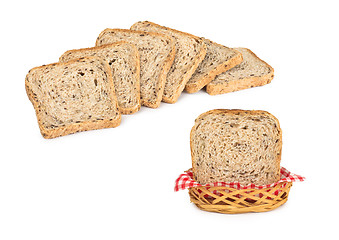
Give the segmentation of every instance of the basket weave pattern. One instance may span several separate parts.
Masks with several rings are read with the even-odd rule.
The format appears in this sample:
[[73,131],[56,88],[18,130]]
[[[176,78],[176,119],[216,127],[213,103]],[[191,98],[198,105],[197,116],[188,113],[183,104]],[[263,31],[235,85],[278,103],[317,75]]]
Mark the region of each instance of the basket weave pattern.
[[189,188],[190,200],[199,208],[206,211],[222,213],[228,213],[232,214],[236,213],[257,212],[263,212],[272,210],[282,205],[287,201],[289,192],[293,182],[286,182],[284,183],[280,183],[273,187],[258,189],[236,189],[228,187],[220,186],[213,187],[209,186],[200,186]]

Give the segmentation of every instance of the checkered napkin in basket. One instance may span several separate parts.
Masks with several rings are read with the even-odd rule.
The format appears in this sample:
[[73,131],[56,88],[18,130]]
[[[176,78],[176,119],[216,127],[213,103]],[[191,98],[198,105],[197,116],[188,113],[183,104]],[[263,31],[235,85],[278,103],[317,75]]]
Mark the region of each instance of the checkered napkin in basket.
[[180,175],[175,182],[175,186],[174,191],[184,190],[190,188],[200,186],[215,186],[213,187],[219,186],[223,186],[232,188],[237,189],[262,189],[267,188],[274,187],[278,184],[283,182],[287,183],[288,182],[301,182],[305,180],[305,178],[299,175],[291,173],[286,169],[282,167],[281,166],[280,173],[281,173],[279,181],[269,185],[259,185],[251,184],[244,186],[239,183],[235,182],[227,183],[221,182],[217,182],[210,184],[202,185],[193,180],[193,176],[192,169],[190,169],[183,174]]

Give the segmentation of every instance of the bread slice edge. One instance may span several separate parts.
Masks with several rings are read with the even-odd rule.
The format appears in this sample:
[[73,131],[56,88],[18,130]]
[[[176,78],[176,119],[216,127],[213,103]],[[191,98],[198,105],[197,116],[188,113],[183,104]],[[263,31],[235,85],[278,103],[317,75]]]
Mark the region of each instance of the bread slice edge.
[[161,37],[166,38],[170,40],[171,46],[171,50],[163,66],[161,75],[159,77],[159,82],[160,88],[161,88],[157,98],[153,101],[147,101],[143,99],[141,99],[141,105],[151,108],[157,108],[159,107],[163,97],[163,94],[167,76],[167,74],[171,67],[175,57],[175,53],[176,51],[174,41],[169,37],[165,35],[159,33],[153,32],[147,32],[128,29],[110,28],[105,28],[99,35],[96,40],[96,44],[94,45],[98,46],[99,44],[99,40],[106,32],[111,31],[117,31],[124,32],[126,33],[131,31],[137,33],[144,34],[148,34]]
[[183,77],[179,86],[175,92],[172,97],[163,96],[162,101],[167,102],[165,103],[170,103],[172,104],[177,102],[181,94],[184,90],[187,83],[199,65],[203,60],[206,54],[206,47],[205,44],[203,48],[200,52],[198,56],[195,60],[193,65],[190,70],[186,72],[186,73]]
[[194,60],[194,62],[192,66],[182,77],[180,81],[179,86],[171,97],[167,97],[166,95],[163,95],[162,101],[167,103],[171,103],[172,104],[177,102],[181,94],[184,90],[185,86],[193,74],[205,57],[207,50],[207,48],[205,44],[201,38],[191,34],[171,28],[167,27],[148,21],[138,21],[131,26],[130,29],[133,29],[135,25],[141,22],[142,22],[167,30],[175,32],[179,34],[191,37],[195,39],[201,43],[202,47],[202,48],[198,55]]
[[250,77],[245,78],[234,81],[221,84],[213,84],[213,82],[210,82],[210,83],[206,85],[206,92],[210,95],[217,95],[247,89],[262,86],[268,84],[273,80],[274,76],[274,69],[266,62],[261,59],[253,52],[249,49],[247,48],[243,48],[250,52],[253,56],[262,62],[270,69],[270,73],[262,76]]
[[189,93],[195,93],[202,89],[205,86],[215,79],[216,76],[231,69],[242,62],[243,60],[242,54],[239,51],[233,50],[237,52],[235,56],[228,60],[220,64],[215,68],[206,75],[208,76],[204,76],[194,83],[190,84],[191,83],[187,83],[185,87],[185,91]]

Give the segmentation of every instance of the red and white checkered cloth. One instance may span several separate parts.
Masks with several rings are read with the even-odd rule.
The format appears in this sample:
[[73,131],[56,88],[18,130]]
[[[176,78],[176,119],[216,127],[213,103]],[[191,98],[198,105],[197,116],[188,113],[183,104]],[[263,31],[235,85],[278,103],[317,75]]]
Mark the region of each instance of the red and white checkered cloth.
[[271,187],[275,187],[278,184],[284,182],[301,182],[305,180],[305,177],[299,176],[301,175],[294,174],[290,172],[286,169],[282,167],[281,167],[280,171],[281,175],[279,181],[269,185],[259,185],[251,184],[244,186],[239,183],[235,182],[228,183],[222,182],[217,182],[210,184],[202,185],[195,181],[194,182],[192,170],[190,169],[183,174],[180,175],[175,182],[175,186],[174,191],[184,190],[190,188],[198,186],[223,186],[232,188],[237,189],[262,189]]

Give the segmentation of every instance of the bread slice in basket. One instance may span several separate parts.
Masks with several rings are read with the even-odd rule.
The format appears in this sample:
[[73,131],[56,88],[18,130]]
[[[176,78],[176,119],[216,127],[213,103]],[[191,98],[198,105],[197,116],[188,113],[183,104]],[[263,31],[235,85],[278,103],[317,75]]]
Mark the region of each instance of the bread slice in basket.
[[44,138],[53,138],[81,131],[105,128],[115,127],[119,125],[121,120],[121,115],[117,108],[117,104],[110,67],[106,62],[101,59],[93,57],[87,57],[63,63],[56,63],[34,68],[30,70],[26,77],[25,84],[27,94],[35,109],[39,126],[41,133]]
[[170,70],[168,74],[163,97],[163,101],[169,103],[175,103],[178,99],[184,89],[186,84],[189,80],[199,65],[203,60],[205,56],[206,52],[206,47],[203,40],[200,38],[187,33],[181,32],[177,30],[162,26],[148,21],[135,23],[131,28],[133,30],[137,30],[151,32],[155,32],[167,35],[175,40],[176,53],[174,61]]
[[173,40],[167,36],[156,33],[149,33],[140,31],[136,31],[120,29],[106,29],[97,37],[96,46],[100,46],[113,43],[120,41],[125,41],[135,45],[138,48],[140,56],[140,92],[141,104],[148,107],[155,108],[159,107],[161,102],[165,85],[167,74],[173,62],[175,53],[175,46]]
[[243,56],[243,60],[240,64],[229,70],[219,75],[212,81],[206,86],[206,90],[210,95],[214,95],[226,93],[250,88],[260,86],[262,86],[271,82],[274,76],[274,69],[269,65],[265,62],[256,56],[251,50],[244,48],[235,48],[235,50],[241,52]]
[[241,63],[243,58],[242,59],[242,54],[234,49],[218,44],[207,39],[203,38],[204,42],[207,47],[207,52],[204,60],[200,63],[198,67],[190,79],[187,83],[185,87],[185,91],[189,93],[194,93],[198,91],[213,80],[216,76],[228,70]]
[[195,180],[201,184],[220,182],[238,182],[243,185],[253,184],[260,185],[272,184],[280,179],[280,165],[282,145],[282,132],[280,128],[279,121],[271,114],[265,111],[228,110],[224,109],[216,109],[202,114],[195,120],[195,124],[191,131],[190,140],[192,160],[192,169]]
[[73,50],[69,50],[62,55],[59,60],[61,62],[66,62],[70,60],[88,56],[95,56],[100,58],[107,62],[110,66],[112,73],[115,92],[117,98],[119,110],[122,114],[131,114],[140,110],[140,57],[137,48],[133,45],[126,42],[117,42],[119,43],[110,44],[97,47]]

